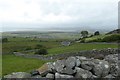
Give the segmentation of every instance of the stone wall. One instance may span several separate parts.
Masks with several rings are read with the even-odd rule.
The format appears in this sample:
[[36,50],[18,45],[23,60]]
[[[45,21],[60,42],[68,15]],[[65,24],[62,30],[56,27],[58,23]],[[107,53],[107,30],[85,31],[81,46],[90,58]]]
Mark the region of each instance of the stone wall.
[[82,56],[72,56],[65,59],[54,61],[56,62],[49,62],[45,64],[41,67],[37,69],[36,69],[30,73],[20,72],[14,73],[4,76],[4,78],[50,78],[54,80],[60,78],[118,78],[120,75],[120,69],[119,65],[118,54],[108,54],[110,55],[106,55],[103,60],[91,58],[89,58]]
[[76,52],[64,53],[53,55],[46,56],[42,55],[33,55],[25,54],[18,52],[13,52],[14,55],[19,56],[25,57],[28,58],[35,58],[43,60],[54,60],[66,58],[72,56],[83,56],[93,58],[97,58],[101,59],[99,58],[103,59],[104,57],[105,56],[109,54],[118,54],[118,49],[114,48],[116,49],[107,48],[109,49],[95,50],[97,49],[82,51]]

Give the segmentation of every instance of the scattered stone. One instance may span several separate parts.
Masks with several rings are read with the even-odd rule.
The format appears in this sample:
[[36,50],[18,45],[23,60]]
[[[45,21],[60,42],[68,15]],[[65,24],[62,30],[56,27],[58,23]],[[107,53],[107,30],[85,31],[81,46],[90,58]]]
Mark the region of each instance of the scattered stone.
[[70,57],[68,58],[67,58],[66,62],[66,66],[72,68],[74,68],[76,64],[76,58],[74,57]]
[[59,72],[61,72],[65,66],[65,60],[58,60],[52,64],[54,65],[56,71]]
[[74,74],[76,71],[70,68],[70,67],[66,67],[59,73],[68,74]]
[[36,76],[32,76],[31,78],[43,78],[39,75],[34,75]]
[[118,61],[118,54],[112,54],[105,57],[106,62],[107,61],[110,63],[117,63]]
[[39,75],[39,72],[35,70],[30,72],[31,74],[31,76]]
[[84,69],[88,70],[92,70],[95,64],[93,63],[95,62],[89,61],[84,61],[81,63],[81,67]]
[[54,74],[48,73],[46,76],[46,78],[54,78]]
[[55,78],[73,78],[73,76],[71,75],[67,75],[63,74],[55,73]]
[[110,67],[108,62],[106,61],[101,60],[100,62],[99,60],[99,64],[95,64],[93,70],[94,74],[99,77],[103,77],[107,76],[110,70]]
[[82,61],[88,59],[86,57],[82,56],[76,56],[78,59]]
[[110,74],[104,77],[105,78],[116,78]]
[[4,76],[4,78],[30,78],[31,76],[31,74],[24,72],[18,72],[14,73]]
[[78,67],[75,67],[76,72],[77,70],[75,77],[76,78],[92,78],[92,73],[88,71]]
[[110,74],[116,77],[119,76],[120,72],[120,68],[119,68],[118,64],[111,64],[110,67]]

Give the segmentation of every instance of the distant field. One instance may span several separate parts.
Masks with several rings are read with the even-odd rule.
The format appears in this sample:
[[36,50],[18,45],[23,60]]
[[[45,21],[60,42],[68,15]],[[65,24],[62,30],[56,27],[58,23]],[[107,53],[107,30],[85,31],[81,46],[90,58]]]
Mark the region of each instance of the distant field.
[[48,61],[44,61],[36,59],[32,59],[20,57],[17,57],[13,55],[3,55],[2,68],[3,71],[2,74],[3,75],[9,74],[13,72],[23,72],[21,71],[25,72],[23,71],[28,72],[30,71],[38,68],[44,64],[44,63]]
[[116,44],[94,44],[90,43],[92,44],[86,43],[83,44],[77,43],[74,44],[70,46],[60,47],[58,47],[50,49],[48,49],[48,55],[56,54],[63,53],[71,52],[75,52],[83,50],[89,50],[94,49],[98,49],[111,48],[116,48],[119,46]]

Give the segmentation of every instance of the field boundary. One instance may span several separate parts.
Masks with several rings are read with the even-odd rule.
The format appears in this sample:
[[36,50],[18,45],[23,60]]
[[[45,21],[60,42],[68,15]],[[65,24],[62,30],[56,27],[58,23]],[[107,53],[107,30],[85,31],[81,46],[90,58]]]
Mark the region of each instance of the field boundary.
[[27,58],[34,58],[42,60],[51,60],[62,59],[72,56],[81,56],[85,55],[87,58],[88,56],[87,55],[89,55],[89,57],[91,57],[96,56],[94,55],[99,54],[97,56],[101,54],[102,55],[104,56],[110,54],[118,54],[118,48],[106,48],[108,49],[95,50],[97,49],[89,50],[82,51],[76,52],[64,53],[53,55],[46,55],[48,56],[44,55],[34,55],[26,54],[19,52],[14,52],[12,53],[16,56],[19,56]]

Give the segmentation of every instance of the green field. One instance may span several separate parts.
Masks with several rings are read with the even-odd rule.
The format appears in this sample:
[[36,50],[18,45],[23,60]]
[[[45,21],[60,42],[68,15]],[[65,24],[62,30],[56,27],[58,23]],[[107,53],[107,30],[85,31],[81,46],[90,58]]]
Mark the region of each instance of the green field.
[[49,61],[44,61],[36,59],[25,58],[21,57],[17,57],[13,55],[3,55],[2,68],[3,71],[2,74],[3,75],[9,74],[13,72],[23,72],[21,71],[25,72],[23,71],[27,72],[31,72],[30,71],[38,68],[46,62],[47,62]]
[[[84,50],[98,49],[111,48],[117,48],[118,46],[117,44],[113,44],[99,43],[94,44],[90,43],[77,43],[75,42],[73,43],[69,46],[62,46],[60,42],[62,41],[69,40],[67,41],[72,41],[75,37],[71,39],[70,37],[64,38],[66,36],[64,36],[60,38],[60,36],[60,34],[56,34],[59,36],[59,38],[53,39],[49,38],[51,39],[41,38],[27,38],[19,37],[13,38],[13,36],[8,38],[8,42],[3,43],[2,46],[2,53],[6,55],[3,55],[3,59],[1,60],[4,60],[0,62],[2,62],[3,73],[2,71],[3,75],[4,75],[14,72],[20,72],[18,71],[22,72],[23,71],[28,72],[34,69],[38,68],[46,62],[47,62],[49,61],[45,61],[36,59],[25,58],[21,57],[17,57],[13,55],[12,56],[12,52],[17,51],[23,52],[28,48],[34,49],[37,44],[40,44],[47,48],[48,54],[47,53],[48,57],[50,55],[60,54],[61,53],[76,52]],[[96,36],[89,38],[86,39],[88,40],[95,39],[99,37],[104,37],[104,35],[98,35],[100,36]],[[55,32],[54,34],[52,32],[51,36],[53,34],[54,36],[55,36]],[[78,35],[76,33],[76,37],[76,39]],[[68,35],[67,33],[66,35]],[[28,54],[30,54],[29,52]],[[8,54],[5,54],[6,53]]]
[[81,43],[76,43],[70,46],[56,47],[57,48],[48,49],[48,55],[58,54],[63,53],[72,52],[76,52],[84,50],[88,50],[97,49],[112,48],[116,48],[119,46],[116,44],[98,44],[100,43],[96,44],[94,44],[90,43],[92,44],[87,43],[79,44]]

